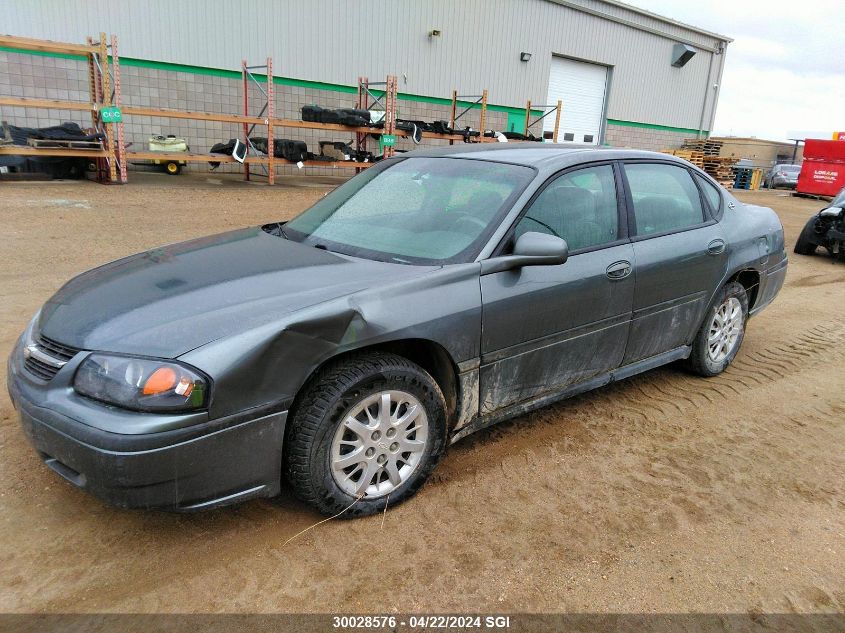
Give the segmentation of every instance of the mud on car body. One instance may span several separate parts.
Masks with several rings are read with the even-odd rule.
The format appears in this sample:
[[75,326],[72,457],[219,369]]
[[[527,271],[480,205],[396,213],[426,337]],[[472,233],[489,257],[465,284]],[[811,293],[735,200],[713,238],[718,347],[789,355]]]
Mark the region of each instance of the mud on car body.
[[29,439],[47,466],[75,485],[119,506],[192,510],[277,494],[285,480],[300,497],[327,514],[364,515],[405,500],[420,488],[451,442],[503,419],[676,360],[705,377],[723,371],[739,351],[748,319],[771,302],[783,283],[787,265],[782,226],[771,209],[742,204],[700,170],[674,157],[647,152],[530,144],[449,148],[409,153],[385,161],[352,178],[295,219],[163,247],[107,264],[74,278],[49,299],[24,332],[9,359],[8,386]]

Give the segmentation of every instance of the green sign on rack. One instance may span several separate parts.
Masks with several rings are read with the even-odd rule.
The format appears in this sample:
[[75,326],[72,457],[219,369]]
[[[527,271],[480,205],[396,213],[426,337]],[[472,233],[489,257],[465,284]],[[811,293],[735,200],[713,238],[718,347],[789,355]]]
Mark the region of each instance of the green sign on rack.
[[101,108],[100,112],[101,118],[104,123],[117,123],[122,121],[122,114],[120,108],[116,106],[109,106]]
[[381,145],[384,147],[391,147],[395,146],[396,136],[391,134],[385,134],[381,136]]

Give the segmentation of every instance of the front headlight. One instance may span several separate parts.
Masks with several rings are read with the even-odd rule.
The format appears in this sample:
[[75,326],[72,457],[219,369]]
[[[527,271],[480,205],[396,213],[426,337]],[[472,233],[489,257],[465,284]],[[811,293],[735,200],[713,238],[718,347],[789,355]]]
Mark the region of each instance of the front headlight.
[[106,403],[129,409],[144,411],[185,411],[203,408],[207,404],[208,380],[196,370],[176,362],[134,358],[93,353],[80,364],[74,379],[74,388],[77,393]]

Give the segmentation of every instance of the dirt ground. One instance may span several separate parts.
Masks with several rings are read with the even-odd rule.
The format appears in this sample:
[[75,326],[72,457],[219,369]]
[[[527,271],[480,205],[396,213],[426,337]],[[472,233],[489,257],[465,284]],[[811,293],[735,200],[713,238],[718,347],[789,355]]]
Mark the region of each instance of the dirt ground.
[[[454,446],[418,497],[381,517],[324,523],[283,547],[288,538],[322,518],[289,496],[193,515],[113,509],[72,487],[44,466],[26,442],[4,389],[0,399],[0,611],[8,612],[563,612],[843,612],[845,603],[845,267],[826,258],[791,255],[791,248],[803,223],[822,203],[766,191],[739,193],[741,199],[775,208],[785,225],[791,260],[786,285],[773,306],[751,321],[742,351],[727,373],[712,379],[694,378],[673,367],[660,369],[544,409],[470,438]],[[323,195],[332,180],[283,179],[285,186],[248,185],[230,177],[133,175],[130,185],[112,188],[89,183],[1,183],[0,355],[4,358],[33,313],[66,279],[98,264],[157,245],[288,217]]]

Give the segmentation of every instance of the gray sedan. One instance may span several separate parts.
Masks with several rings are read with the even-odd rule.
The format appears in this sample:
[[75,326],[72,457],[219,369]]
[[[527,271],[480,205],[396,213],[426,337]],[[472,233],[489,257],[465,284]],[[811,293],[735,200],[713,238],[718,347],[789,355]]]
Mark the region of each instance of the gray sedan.
[[649,152],[512,144],[466,146],[405,154],[380,163],[343,184],[296,218],[156,249],[107,264],[72,279],[45,303],[18,341],[9,360],[8,385],[26,434],[46,465],[73,484],[119,506],[192,510],[276,495],[286,480],[298,496],[325,514],[351,516],[374,513],[407,499],[422,486],[450,444],[498,421],[677,360],[702,377],[721,373],[740,351],[748,319],[768,305],[782,288],[787,266],[782,225],[770,209],[740,203],[702,171],[674,157]]
[[766,175],[764,179],[764,184],[767,188],[774,189],[782,187],[796,189],[798,178],[801,170],[801,166],[792,164],[778,164],[773,167]]

